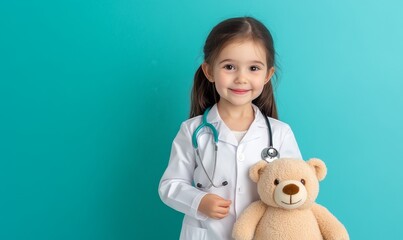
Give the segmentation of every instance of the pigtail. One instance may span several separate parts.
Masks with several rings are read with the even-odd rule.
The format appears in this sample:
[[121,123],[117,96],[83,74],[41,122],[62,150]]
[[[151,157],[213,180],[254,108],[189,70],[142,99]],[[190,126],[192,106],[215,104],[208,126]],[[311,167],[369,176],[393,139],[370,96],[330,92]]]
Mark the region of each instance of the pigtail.
[[209,81],[205,75],[203,71],[201,65],[197,70],[194,76],[194,80],[193,87],[191,93],[191,101],[190,118],[203,114],[205,110],[209,107],[213,106],[218,100],[219,96],[215,89],[214,84]]
[[278,115],[274,94],[273,88],[272,81],[269,81],[265,86],[260,96],[256,98],[256,99],[252,101],[260,110],[263,114],[264,115],[273,118],[278,119]]

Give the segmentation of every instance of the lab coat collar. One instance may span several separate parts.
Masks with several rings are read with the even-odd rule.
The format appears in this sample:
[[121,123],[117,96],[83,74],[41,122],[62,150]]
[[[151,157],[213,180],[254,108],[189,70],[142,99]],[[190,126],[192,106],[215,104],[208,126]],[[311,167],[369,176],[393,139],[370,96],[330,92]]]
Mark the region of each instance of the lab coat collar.
[[[221,118],[218,112],[217,103],[211,109],[207,117],[207,121],[213,125],[217,129],[218,133],[218,137],[219,141],[222,141],[233,145],[238,147],[239,144],[234,135],[231,131],[226,125]],[[254,110],[255,116],[254,120],[251,125],[244,137],[241,141],[241,144],[263,136],[265,134],[267,134],[267,128],[265,120],[263,115],[257,106],[251,104]]]

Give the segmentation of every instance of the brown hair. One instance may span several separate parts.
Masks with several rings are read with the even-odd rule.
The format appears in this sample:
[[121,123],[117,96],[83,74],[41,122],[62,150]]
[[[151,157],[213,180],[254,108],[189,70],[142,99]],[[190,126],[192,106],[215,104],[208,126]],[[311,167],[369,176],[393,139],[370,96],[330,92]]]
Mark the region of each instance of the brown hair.
[[[260,42],[263,46],[266,52],[268,70],[275,65],[275,51],[272,37],[268,29],[259,21],[251,17],[241,17],[239,18],[232,18],[223,21],[214,27],[208,36],[205,43],[203,51],[204,53],[204,61],[209,64],[213,64],[215,59],[224,47],[235,40],[251,39]],[[191,103],[190,118],[200,115],[209,107],[213,106],[218,101],[220,97],[215,89],[214,84],[209,82],[200,66],[197,70],[194,77],[194,82],[191,95]],[[264,115],[274,118],[278,118],[277,110],[273,92],[272,79],[264,87],[260,96],[253,100],[253,103],[261,110]]]

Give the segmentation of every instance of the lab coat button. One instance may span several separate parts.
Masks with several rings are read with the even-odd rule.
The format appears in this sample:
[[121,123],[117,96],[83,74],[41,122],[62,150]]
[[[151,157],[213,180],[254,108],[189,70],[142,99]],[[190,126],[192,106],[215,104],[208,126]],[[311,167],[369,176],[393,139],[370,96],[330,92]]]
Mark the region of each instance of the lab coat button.
[[239,154],[238,157],[239,162],[240,161],[244,161],[245,157],[244,154]]

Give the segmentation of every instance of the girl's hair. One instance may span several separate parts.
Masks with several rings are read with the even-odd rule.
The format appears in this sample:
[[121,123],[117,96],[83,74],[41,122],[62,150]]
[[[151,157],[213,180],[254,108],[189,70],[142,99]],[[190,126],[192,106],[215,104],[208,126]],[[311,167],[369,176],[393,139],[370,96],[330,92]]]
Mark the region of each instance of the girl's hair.
[[[263,46],[266,52],[267,60],[267,68],[269,69],[275,65],[275,53],[272,36],[267,28],[259,21],[251,17],[242,17],[238,18],[233,18],[225,20],[215,26],[207,37],[203,51],[204,53],[204,61],[211,66],[223,48],[234,41],[251,40],[258,42]],[[191,103],[190,118],[200,115],[209,107],[213,106],[218,101],[220,97],[215,89],[214,84],[209,81],[204,74],[201,65],[197,70],[194,77],[194,82],[191,95]],[[260,109],[264,115],[277,119],[278,117],[276,105],[274,97],[272,80],[266,83],[260,96],[256,98],[253,102]]]

